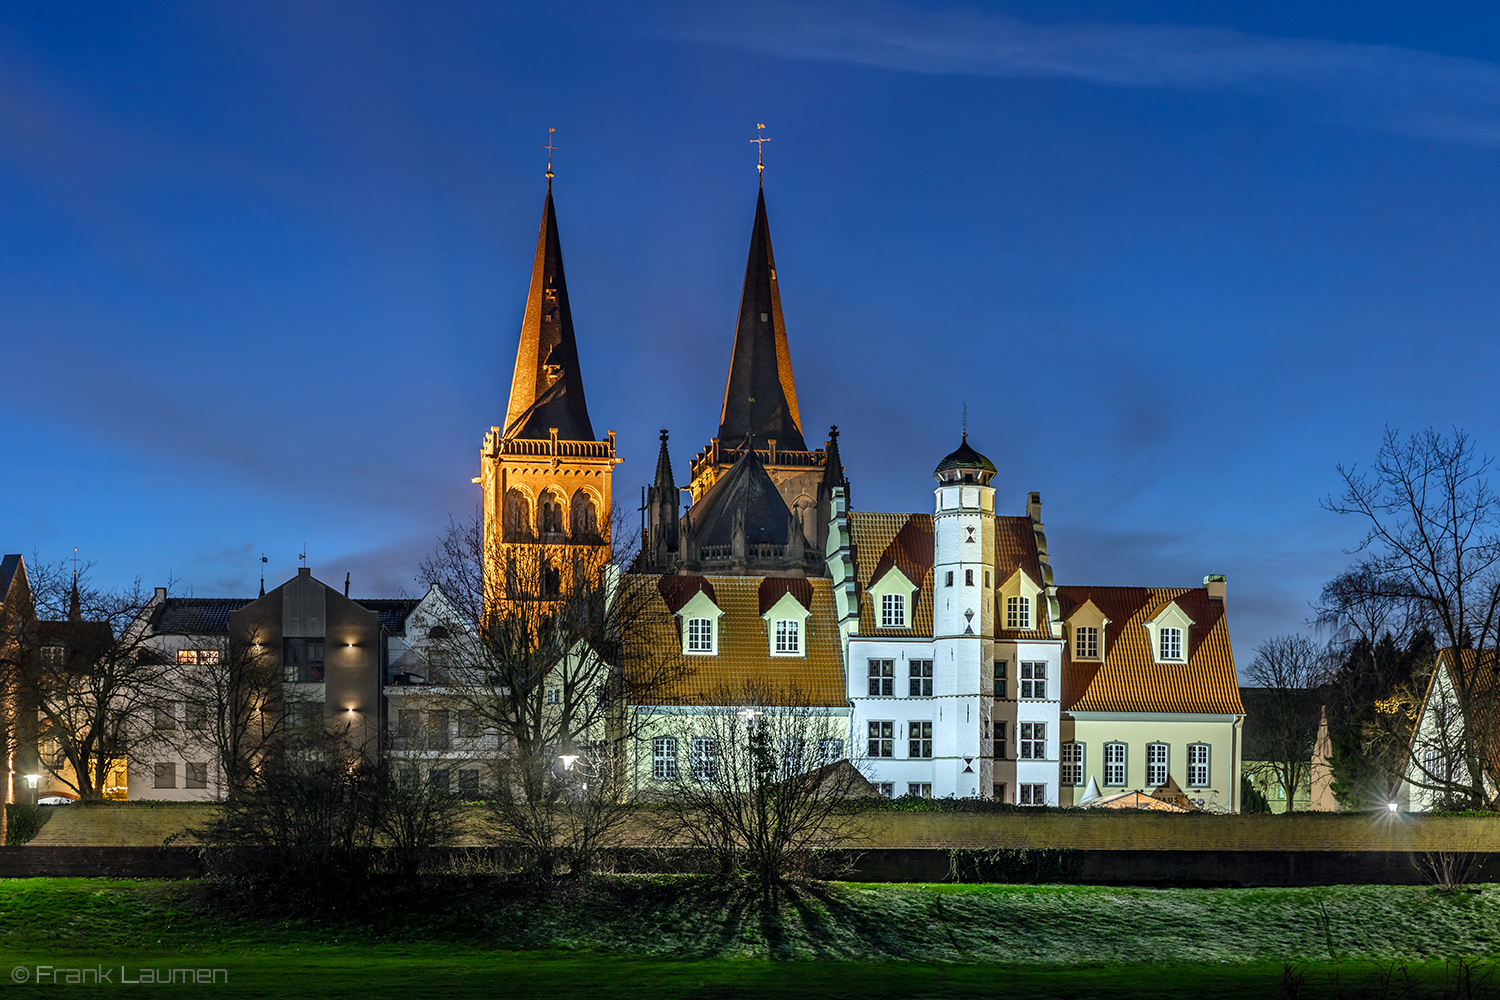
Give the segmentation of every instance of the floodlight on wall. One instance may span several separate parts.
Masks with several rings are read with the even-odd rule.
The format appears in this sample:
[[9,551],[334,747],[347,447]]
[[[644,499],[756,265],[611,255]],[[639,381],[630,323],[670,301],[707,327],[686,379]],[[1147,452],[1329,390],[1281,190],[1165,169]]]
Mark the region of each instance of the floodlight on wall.
[[1394,802],[1389,802],[1387,806],[1388,811],[1393,814],[1397,813],[1399,808],[1398,804]]

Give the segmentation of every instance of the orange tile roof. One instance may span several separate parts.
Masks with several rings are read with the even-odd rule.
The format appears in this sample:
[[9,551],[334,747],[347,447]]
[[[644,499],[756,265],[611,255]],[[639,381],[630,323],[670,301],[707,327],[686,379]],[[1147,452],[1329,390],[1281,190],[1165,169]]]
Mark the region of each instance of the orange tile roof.
[[[718,692],[756,684],[777,692],[796,692],[812,706],[841,707],[848,705],[831,580],[821,578],[780,581],[756,577],[714,576],[711,589],[687,582],[703,578],[637,575],[626,578],[626,585],[642,586],[640,614],[633,615],[634,632],[627,642],[626,669],[638,676],[670,662],[680,664],[685,670],[642,699],[652,704],[673,705],[710,704]],[[719,621],[718,656],[684,656],[681,652],[680,624],[662,594],[686,593],[678,609],[700,589],[709,594],[723,613]],[[808,596],[810,613],[803,633],[806,657],[777,657],[770,654],[766,624],[762,616],[763,589],[776,592],[771,604],[784,592]]]
[[[1115,587],[1064,586],[1057,588],[1063,621],[1091,599],[1108,619],[1104,663],[1071,661],[1071,643],[1064,650],[1062,695],[1064,711],[1243,714],[1223,602],[1211,599],[1204,588],[1179,589]],[[1188,631],[1188,662],[1177,664],[1155,663],[1145,622],[1154,616],[1172,601],[1195,623]]]
[[[931,636],[933,627],[932,563],[933,555],[932,515],[851,512],[849,516],[853,556],[860,598],[861,635]],[[919,588],[911,619],[911,627],[904,629],[877,628],[878,621],[866,591],[869,585],[893,565],[898,566]],[[925,544],[925,554],[917,550]]]

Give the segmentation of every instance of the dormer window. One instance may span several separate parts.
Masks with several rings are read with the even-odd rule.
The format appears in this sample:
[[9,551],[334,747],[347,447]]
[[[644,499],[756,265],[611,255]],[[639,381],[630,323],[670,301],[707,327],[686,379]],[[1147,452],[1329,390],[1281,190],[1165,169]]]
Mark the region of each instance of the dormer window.
[[1076,626],[1075,632],[1074,659],[1099,659],[1099,629],[1092,626]]
[[881,623],[883,628],[906,628],[906,597],[902,594],[887,594],[882,595],[881,604]]
[[1007,628],[1014,630],[1023,630],[1031,628],[1031,605],[1030,598],[1025,596],[1012,596],[1007,599]]
[[1175,602],[1168,602],[1149,620],[1143,623],[1148,632],[1149,644],[1155,663],[1181,663],[1186,662],[1189,650],[1186,643],[1187,631],[1194,623]]
[[782,619],[775,622],[775,655],[799,656],[802,652],[801,639],[801,621]]
[[686,621],[686,652],[693,654],[707,654],[711,655],[714,651],[714,623],[712,619],[706,618],[691,618]]
[[1160,631],[1160,660],[1182,660],[1182,630],[1174,627],[1162,627]]

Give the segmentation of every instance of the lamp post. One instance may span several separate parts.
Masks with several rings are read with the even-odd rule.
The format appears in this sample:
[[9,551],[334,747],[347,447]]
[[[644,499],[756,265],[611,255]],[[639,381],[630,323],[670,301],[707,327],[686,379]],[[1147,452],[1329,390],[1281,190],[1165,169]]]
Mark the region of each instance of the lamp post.
[[38,792],[39,774],[34,773],[25,775],[25,779],[32,795],[32,805],[35,807],[38,803]]

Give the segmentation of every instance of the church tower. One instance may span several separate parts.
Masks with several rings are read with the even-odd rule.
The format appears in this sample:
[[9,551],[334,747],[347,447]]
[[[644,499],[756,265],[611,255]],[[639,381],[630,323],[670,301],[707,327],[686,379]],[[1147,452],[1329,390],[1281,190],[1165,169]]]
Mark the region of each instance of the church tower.
[[727,379],[718,434],[692,461],[688,489],[696,505],[747,451],[752,451],[799,526],[809,549],[821,550],[826,533],[826,518],[819,518],[818,506],[825,473],[826,450],[809,451],[803,436],[762,183],[758,196],[731,361]]
[[490,601],[556,597],[567,591],[574,567],[602,567],[609,559],[613,468],[617,463],[613,431],[596,441],[588,412],[566,285],[549,168],[547,191],[504,427],[492,427],[481,449],[484,522],[484,564],[486,596]]

